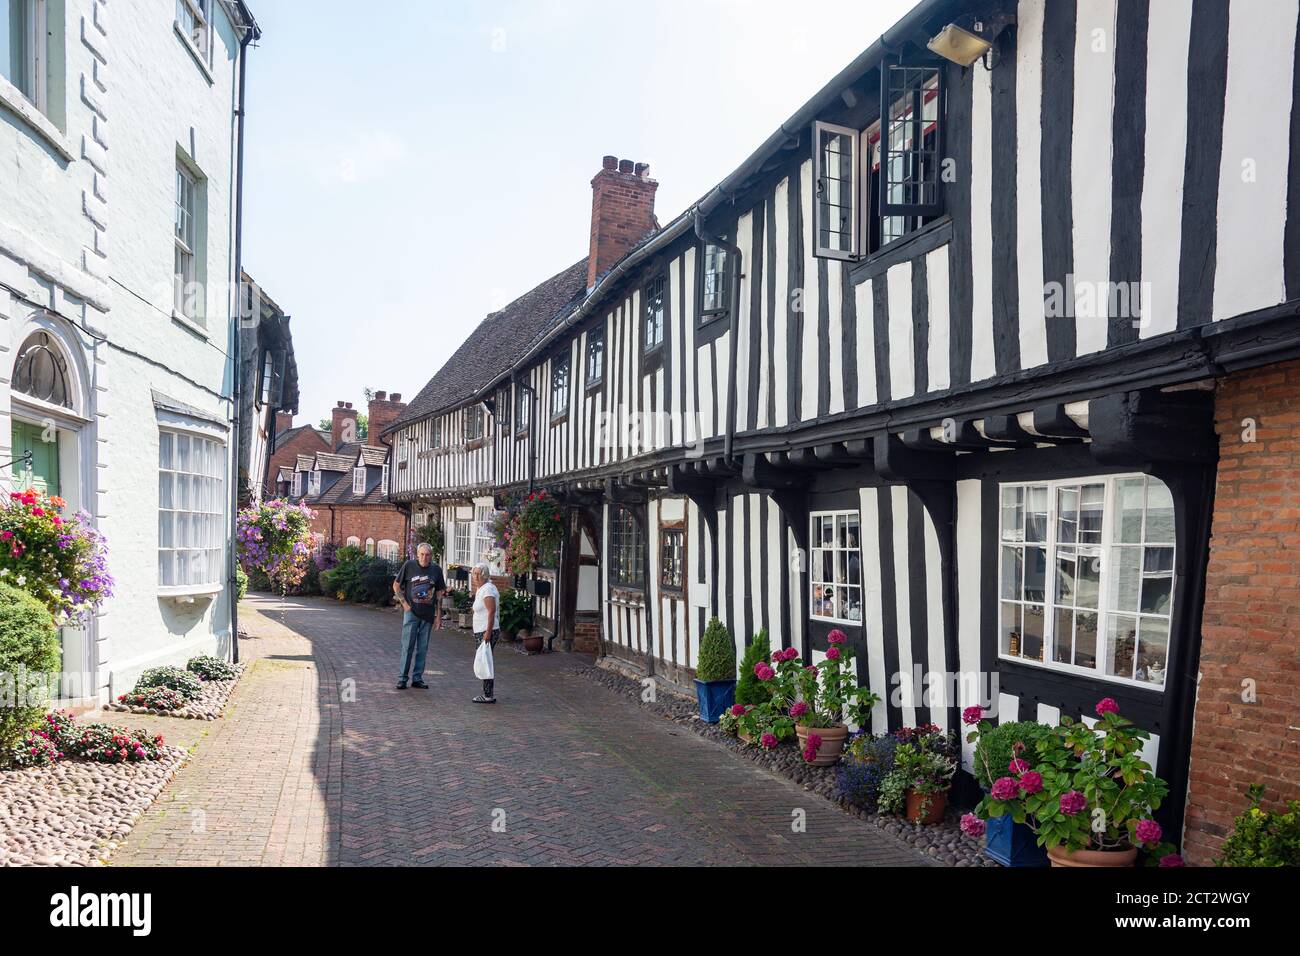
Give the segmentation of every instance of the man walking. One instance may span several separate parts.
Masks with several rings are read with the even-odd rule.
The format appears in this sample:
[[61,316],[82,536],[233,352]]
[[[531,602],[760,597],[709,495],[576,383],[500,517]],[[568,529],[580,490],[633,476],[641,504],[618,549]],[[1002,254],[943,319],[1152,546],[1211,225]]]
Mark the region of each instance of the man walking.
[[441,599],[447,588],[441,567],[432,561],[433,549],[427,542],[417,546],[416,560],[406,560],[393,581],[393,591],[404,610],[401,649],[402,656],[396,690],[406,690],[409,675],[411,686],[417,689],[428,689],[423,679],[431,627],[441,628]]

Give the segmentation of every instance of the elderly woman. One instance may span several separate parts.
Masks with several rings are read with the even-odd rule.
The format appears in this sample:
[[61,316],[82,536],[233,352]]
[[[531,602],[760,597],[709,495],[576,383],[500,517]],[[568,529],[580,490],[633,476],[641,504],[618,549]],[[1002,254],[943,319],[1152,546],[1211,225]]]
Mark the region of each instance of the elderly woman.
[[[485,562],[479,562],[471,571],[470,586],[475,595],[473,606],[473,630],[476,638],[490,646],[494,649],[500,636],[499,613],[500,594],[497,588],[491,581],[489,567]],[[472,699],[474,703],[495,704],[494,679],[483,679],[482,694]]]

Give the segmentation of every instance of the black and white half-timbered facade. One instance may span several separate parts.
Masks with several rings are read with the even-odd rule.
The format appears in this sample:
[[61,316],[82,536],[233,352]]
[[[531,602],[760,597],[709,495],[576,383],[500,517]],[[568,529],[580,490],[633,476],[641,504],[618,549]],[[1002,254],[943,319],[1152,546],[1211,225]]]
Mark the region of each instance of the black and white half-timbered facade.
[[[545,592],[549,619],[569,637],[584,614],[599,620],[600,649],[672,682],[689,680],[707,619],[720,617],[741,647],[760,629],[816,658],[833,627],[847,632],[858,654],[860,680],[881,695],[872,730],[929,722],[955,729],[961,708],[980,703],[1003,720],[1085,716],[1107,695],[1152,734],[1148,755],[1171,786],[1168,824],[1183,822],[1219,451],[1215,395],[1224,378],[1300,355],[1300,161],[1295,154],[1297,0],[1025,0],[1002,3],[925,0],[848,66],[704,199],[662,227],[653,217],[653,185],[644,166],[609,159],[596,179],[590,256],[482,323],[397,423],[392,496],[446,520],[454,559],[483,553],[472,538],[500,495],[544,487],[569,505],[573,523]],[[611,211],[604,191],[611,182],[634,198]]]

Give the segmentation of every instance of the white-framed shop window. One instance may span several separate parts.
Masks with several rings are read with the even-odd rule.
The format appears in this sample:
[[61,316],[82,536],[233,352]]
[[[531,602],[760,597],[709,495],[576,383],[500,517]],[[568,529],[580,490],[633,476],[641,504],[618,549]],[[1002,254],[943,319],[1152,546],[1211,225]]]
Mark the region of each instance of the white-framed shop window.
[[1163,688],[1167,669],[1174,584],[1175,531],[1173,496],[1160,480],[1139,474],[1001,485],[999,560],[999,656],[1036,666],[1150,688]]
[[815,620],[860,625],[862,618],[862,590],[860,536],[860,513],[855,510],[843,511],[813,512],[810,517],[810,561],[809,565],[810,615]]
[[203,590],[221,586],[224,576],[224,547],[226,539],[224,479],[226,471],[225,443],[182,431],[159,430],[158,586],[172,591]]

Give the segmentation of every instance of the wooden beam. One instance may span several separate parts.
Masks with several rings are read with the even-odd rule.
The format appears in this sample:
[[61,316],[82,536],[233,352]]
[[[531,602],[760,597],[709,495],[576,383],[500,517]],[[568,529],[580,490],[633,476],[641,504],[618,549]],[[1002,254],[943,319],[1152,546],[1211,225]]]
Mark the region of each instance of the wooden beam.
[[1150,390],[1127,392],[1092,400],[1089,404],[1089,424],[1092,437],[1091,452],[1097,461],[1104,464],[1135,465],[1158,462],[1209,463],[1218,459],[1218,443],[1213,424],[1214,396],[1206,392],[1186,391],[1171,393]]

